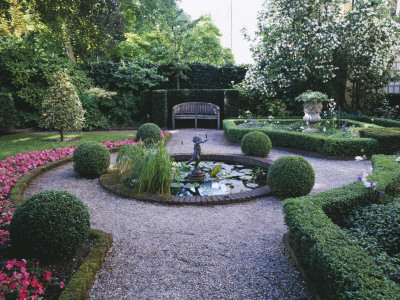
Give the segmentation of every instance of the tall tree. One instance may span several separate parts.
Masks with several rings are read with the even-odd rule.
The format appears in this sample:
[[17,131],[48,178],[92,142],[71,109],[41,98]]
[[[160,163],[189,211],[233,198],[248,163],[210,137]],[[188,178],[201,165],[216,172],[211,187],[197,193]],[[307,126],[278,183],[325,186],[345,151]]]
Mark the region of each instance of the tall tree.
[[70,59],[75,61],[77,56],[82,59],[94,54],[104,54],[113,46],[124,39],[122,19],[119,10],[119,3],[115,0],[27,0],[28,4],[39,15],[42,22],[48,26],[54,34],[60,36],[64,39],[67,52]]
[[[338,0],[269,0],[259,17],[259,28],[256,42],[252,50],[255,63],[246,76],[246,86],[248,90],[256,92],[267,97],[285,97],[291,99],[305,90],[310,89],[327,92],[337,100],[343,108],[345,104],[346,85],[349,80],[353,85],[350,95],[354,104],[358,105],[367,98],[369,93],[375,93],[386,84],[393,69],[393,60],[395,52],[395,45],[399,43],[399,27],[397,22],[391,18],[389,9],[394,2],[390,0],[360,0],[354,1],[354,6],[349,12],[345,12],[343,8],[346,1]],[[363,90],[369,92],[361,94]]]

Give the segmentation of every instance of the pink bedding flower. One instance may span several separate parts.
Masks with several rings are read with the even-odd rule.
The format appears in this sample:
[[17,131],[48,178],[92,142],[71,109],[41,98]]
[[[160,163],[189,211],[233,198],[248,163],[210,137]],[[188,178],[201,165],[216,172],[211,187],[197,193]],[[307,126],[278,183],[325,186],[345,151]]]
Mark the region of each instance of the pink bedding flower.
[[[14,156],[8,157],[0,161],[0,244],[9,244],[9,234],[5,226],[9,225],[16,207],[9,201],[9,193],[12,188],[21,177],[30,171],[38,167],[73,155],[76,146],[67,146],[63,148],[51,149],[40,151],[34,151]],[[17,299],[39,299],[38,295],[44,295],[45,284],[36,278],[36,273],[29,271],[40,263],[38,261],[32,266],[28,266],[24,259],[19,261],[15,259],[6,261],[2,271],[0,268],[0,299],[5,298],[5,291],[16,293]],[[136,138],[131,139],[126,139],[122,141],[108,141],[101,143],[108,148],[112,148],[136,143]],[[42,277],[44,281],[48,281],[52,280],[50,271],[45,271]],[[64,288],[65,284],[62,280],[59,288]]]

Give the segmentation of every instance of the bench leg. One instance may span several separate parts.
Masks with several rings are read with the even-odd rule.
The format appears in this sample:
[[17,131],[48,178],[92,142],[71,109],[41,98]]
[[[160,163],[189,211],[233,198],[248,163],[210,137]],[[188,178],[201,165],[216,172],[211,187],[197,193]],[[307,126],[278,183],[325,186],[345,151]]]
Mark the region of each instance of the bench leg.
[[175,128],[175,119],[173,115],[172,117],[172,126],[174,130]]
[[197,129],[197,116],[195,119],[195,129]]
[[220,115],[218,111],[218,116],[217,123],[218,121],[217,127],[219,131],[220,128]]

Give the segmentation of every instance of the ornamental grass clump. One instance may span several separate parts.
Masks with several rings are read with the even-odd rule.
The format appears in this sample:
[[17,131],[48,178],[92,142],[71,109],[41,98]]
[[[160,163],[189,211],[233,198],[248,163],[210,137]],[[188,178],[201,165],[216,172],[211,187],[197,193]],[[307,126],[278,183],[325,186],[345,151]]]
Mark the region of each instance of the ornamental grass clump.
[[81,176],[85,178],[94,178],[98,177],[107,171],[110,164],[110,152],[105,146],[100,143],[96,142],[87,142],[78,146],[74,152],[73,157],[74,166],[74,170]]
[[153,123],[144,123],[138,130],[136,135],[137,139],[146,142],[154,143],[160,141],[162,138],[162,132],[159,126]]
[[18,253],[27,257],[34,257],[44,259],[64,259],[72,257],[75,253],[85,245],[89,237],[90,229],[90,216],[87,208],[76,196],[65,191],[49,190],[38,193],[25,200],[16,210],[11,221],[10,228],[10,234],[11,244]]
[[272,164],[268,171],[267,180],[268,185],[275,196],[282,197],[297,197],[307,195],[313,188],[315,181],[315,174],[313,169],[309,162],[302,157],[294,155],[288,155],[279,158]]
[[117,157],[116,166],[117,167],[120,181],[129,186],[138,193],[147,193],[170,194],[170,184],[172,183],[175,173],[180,171],[174,167],[172,157],[167,153],[166,146],[163,140],[159,142],[148,146],[140,144],[125,147],[120,150]]
[[271,141],[267,135],[259,131],[252,131],[254,132],[250,132],[243,136],[241,143],[241,148],[242,152],[246,155],[254,156],[263,157],[267,156],[270,152],[272,147]]

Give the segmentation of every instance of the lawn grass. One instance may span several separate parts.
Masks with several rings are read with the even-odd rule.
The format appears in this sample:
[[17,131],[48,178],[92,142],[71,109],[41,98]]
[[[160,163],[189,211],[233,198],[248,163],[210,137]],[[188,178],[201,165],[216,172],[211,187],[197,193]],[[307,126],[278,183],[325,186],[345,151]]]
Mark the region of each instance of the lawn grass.
[[109,141],[115,141],[134,138],[137,134],[134,132],[109,132],[105,133],[87,133],[69,134],[65,135],[65,139],[74,138],[78,138],[80,140],[59,142],[54,141],[50,142],[45,140],[54,139],[58,139],[60,138],[59,134],[15,134],[0,136],[0,160],[10,156],[13,156],[21,153],[25,153],[36,150],[39,151],[47,149],[53,149],[68,146],[66,145],[72,146],[81,144],[85,142],[92,141],[102,142]]

